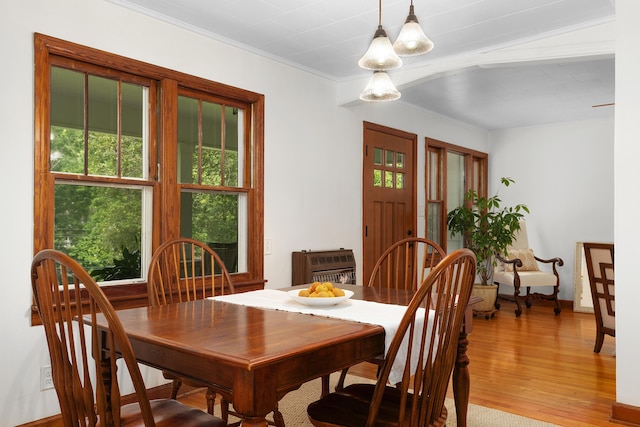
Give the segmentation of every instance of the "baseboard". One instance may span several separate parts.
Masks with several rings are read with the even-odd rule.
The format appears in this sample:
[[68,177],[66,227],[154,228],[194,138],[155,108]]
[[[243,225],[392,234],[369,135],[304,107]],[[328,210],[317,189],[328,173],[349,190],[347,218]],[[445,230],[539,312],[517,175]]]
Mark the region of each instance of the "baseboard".
[[612,414],[610,420],[611,422],[628,426],[636,427],[640,427],[640,407],[633,406],[616,402],[612,406]]
[[[61,414],[52,416],[17,426],[15,427],[64,427],[64,426]],[[147,394],[150,399],[168,398],[171,393],[171,383],[167,384],[152,388],[147,390]],[[122,397],[122,405],[135,402],[137,400],[134,394],[130,394]],[[186,394],[192,392],[191,390],[186,390]]]

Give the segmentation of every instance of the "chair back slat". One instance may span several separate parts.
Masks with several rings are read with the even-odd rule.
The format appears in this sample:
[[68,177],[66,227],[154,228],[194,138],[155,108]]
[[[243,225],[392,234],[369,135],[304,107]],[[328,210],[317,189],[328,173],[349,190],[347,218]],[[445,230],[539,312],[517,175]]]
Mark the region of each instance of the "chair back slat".
[[602,316],[603,324],[608,327],[614,327],[615,307],[615,286],[614,269],[614,245],[611,243],[593,243],[585,242],[583,245],[585,253],[585,258],[590,285],[591,293],[596,314]]
[[180,238],[166,242],[157,248],[152,257],[148,274],[148,296],[150,305],[160,305],[206,298],[212,296],[234,293],[234,286],[228,271],[221,258],[214,250],[205,243],[189,238]]
[[[151,427],[155,426],[144,383],[130,343],[113,307],[95,281],[78,263],[62,252],[49,249],[39,252],[33,259],[31,269],[31,279],[35,303],[43,324],[51,360],[53,383],[59,400],[64,426],[120,425],[121,396],[116,364],[116,360],[121,357],[132,381],[145,426]],[[109,330],[105,332],[99,330],[95,321],[100,312],[109,324]],[[107,339],[109,349],[107,354],[100,354],[100,343]],[[107,379],[103,374],[104,362],[111,365],[111,374]],[[91,319],[91,325],[85,324],[85,320]]]
[[[397,426],[428,426],[442,417],[446,392],[457,356],[457,345],[466,309],[469,301],[476,272],[476,262],[474,254],[469,249],[460,249],[445,257],[434,267],[423,281],[412,299],[390,345],[377,381],[371,404],[367,426],[374,427],[383,397],[388,390],[387,383],[396,358],[403,358],[404,368],[401,381],[396,386],[400,401]],[[410,351],[418,347],[418,352]]]
[[411,237],[400,240],[383,252],[374,266],[368,283],[369,287],[415,290],[428,274],[446,255],[443,249],[433,241],[423,238]]

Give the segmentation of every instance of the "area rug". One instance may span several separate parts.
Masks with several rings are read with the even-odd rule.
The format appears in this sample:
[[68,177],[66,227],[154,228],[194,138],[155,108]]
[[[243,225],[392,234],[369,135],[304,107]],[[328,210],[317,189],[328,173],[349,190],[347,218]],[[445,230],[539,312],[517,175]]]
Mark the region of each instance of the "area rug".
[[[321,379],[305,383],[301,388],[286,395],[279,403],[279,408],[283,415],[287,427],[307,427],[312,425],[307,419],[306,409],[308,404],[319,398],[321,389]],[[468,408],[467,425],[471,427],[553,427],[557,425],[535,420],[486,407],[470,404]],[[447,426],[456,426],[455,406],[452,399],[447,398],[446,405],[448,412]],[[348,374],[345,384],[356,382],[371,382],[365,379]],[[331,391],[339,375],[331,375]]]

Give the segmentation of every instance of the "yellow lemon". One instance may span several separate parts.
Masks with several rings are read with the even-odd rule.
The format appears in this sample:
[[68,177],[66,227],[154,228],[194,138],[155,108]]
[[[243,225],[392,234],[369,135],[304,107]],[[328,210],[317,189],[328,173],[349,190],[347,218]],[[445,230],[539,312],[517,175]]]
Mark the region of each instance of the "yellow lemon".
[[305,297],[309,297],[310,293],[308,289],[304,289],[299,291],[298,296]]
[[345,296],[345,294],[343,290],[339,288],[334,287],[332,291],[334,296],[338,297]]
[[317,286],[321,285],[321,283],[317,281],[315,281],[310,285],[309,290],[310,292],[314,292],[315,291]]

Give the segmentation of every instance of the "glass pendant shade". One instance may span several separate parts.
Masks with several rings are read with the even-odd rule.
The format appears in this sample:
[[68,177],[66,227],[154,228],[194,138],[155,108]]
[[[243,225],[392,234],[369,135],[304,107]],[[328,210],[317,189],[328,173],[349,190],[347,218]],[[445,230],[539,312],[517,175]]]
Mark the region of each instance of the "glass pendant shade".
[[393,101],[399,99],[401,95],[392,82],[388,74],[383,71],[375,71],[364,90],[360,93],[360,99],[364,101]]
[[393,45],[393,48],[398,55],[403,56],[414,56],[426,53],[432,50],[434,46],[434,44],[425,34],[419,24],[417,18],[414,13],[414,6],[411,4],[409,14],[405,22],[397,39]]
[[377,71],[382,70],[390,70],[398,68],[402,65],[402,60],[395,51],[386,33],[380,24],[367,51],[359,61],[358,63],[360,67],[364,69]]

